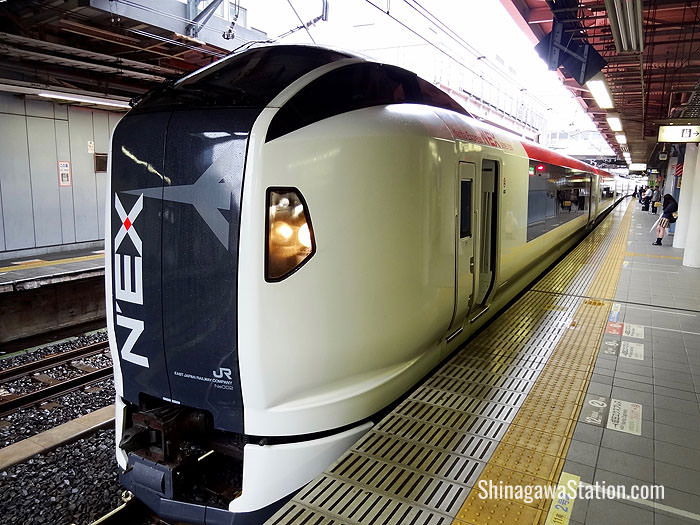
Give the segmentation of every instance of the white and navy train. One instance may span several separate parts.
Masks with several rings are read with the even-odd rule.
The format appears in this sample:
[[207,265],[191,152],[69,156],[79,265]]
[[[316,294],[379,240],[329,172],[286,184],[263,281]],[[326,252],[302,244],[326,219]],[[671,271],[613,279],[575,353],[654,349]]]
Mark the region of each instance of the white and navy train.
[[478,122],[446,93],[407,70],[320,47],[271,45],[236,54],[146,94],[119,123],[112,139],[107,238],[107,304],[110,346],[115,366],[117,449],[122,484],[163,518],[202,524],[260,523],[367,431],[377,413],[398,399],[572,245],[627,189],[625,183],[588,165]]

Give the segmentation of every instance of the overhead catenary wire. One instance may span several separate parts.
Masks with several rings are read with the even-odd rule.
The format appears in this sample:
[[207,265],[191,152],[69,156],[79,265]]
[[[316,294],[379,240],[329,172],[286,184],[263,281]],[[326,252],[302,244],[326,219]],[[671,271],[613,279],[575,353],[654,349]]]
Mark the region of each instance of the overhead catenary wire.
[[[482,78],[489,86],[498,87],[493,82],[483,79],[483,75],[471,68],[461,60],[397,17],[391,13],[390,9],[385,9],[371,0],[364,1],[377,9],[407,30],[461,67],[475,75]],[[483,55],[482,55],[435,15],[422,6],[415,0],[403,0],[407,5],[418,12],[424,18],[438,27],[444,33],[451,31],[454,35],[449,37],[454,40],[464,47],[470,53],[476,56],[479,60]],[[512,83],[520,85],[515,79],[487,62],[486,62],[491,69]],[[528,96],[543,107],[547,107],[544,103],[536,97],[530,94]],[[423,13],[417,8],[421,8],[426,13]],[[415,4],[411,6],[411,1]]]
[[299,22],[303,27],[310,39],[315,45],[317,43],[316,42],[310,32],[306,24],[305,24],[295,8],[291,0],[287,0],[287,2],[297,18]]

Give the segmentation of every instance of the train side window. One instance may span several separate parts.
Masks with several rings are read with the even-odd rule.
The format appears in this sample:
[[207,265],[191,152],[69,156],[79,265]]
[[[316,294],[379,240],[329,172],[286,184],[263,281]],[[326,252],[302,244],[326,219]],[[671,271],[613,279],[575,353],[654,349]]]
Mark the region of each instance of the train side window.
[[460,187],[460,238],[472,237],[471,227],[472,195],[472,180],[462,180]]
[[583,171],[534,160],[530,160],[529,167],[527,236],[528,242],[570,221],[583,216],[588,217],[589,213],[591,193],[591,174]]
[[270,141],[321,120],[358,109],[382,105],[408,103],[423,104],[440,107],[468,115],[468,113],[445,93],[420,78],[416,74],[395,66],[372,63],[356,63],[340,67],[322,76],[303,88],[288,101],[276,114],[269,126],[266,141]]

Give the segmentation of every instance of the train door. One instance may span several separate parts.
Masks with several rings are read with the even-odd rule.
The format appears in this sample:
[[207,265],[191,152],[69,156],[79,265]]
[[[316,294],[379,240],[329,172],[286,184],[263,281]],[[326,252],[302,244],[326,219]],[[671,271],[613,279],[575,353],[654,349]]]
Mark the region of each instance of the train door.
[[474,206],[475,164],[466,162],[459,162],[459,168],[458,187],[456,193],[456,212],[455,216],[456,240],[455,295],[455,305],[451,329],[460,328],[448,338],[456,336],[461,330],[461,324],[471,308],[474,284],[474,247],[473,232]]
[[474,320],[488,308],[489,299],[495,283],[497,256],[496,252],[497,242],[497,169],[498,165],[496,161],[485,158],[482,163],[482,169],[480,179],[479,206],[478,205],[480,215],[477,252],[478,260],[476,267],[474,301],[475,315]]

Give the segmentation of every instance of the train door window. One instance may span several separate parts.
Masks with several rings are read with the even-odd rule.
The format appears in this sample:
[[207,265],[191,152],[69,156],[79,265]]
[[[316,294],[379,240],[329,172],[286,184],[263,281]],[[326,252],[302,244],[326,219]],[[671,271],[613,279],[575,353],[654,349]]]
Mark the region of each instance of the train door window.
[[479,247],[479,266],[478,287],[475,304],[485,304],[493,288],[496,273],[497,219],[497,195],[496,191],[497,185],[497,162],[485,158],[482,163],[480,204],[481,216]]
[[471,231],[472,197],[472,180],[462,180],[460,188],[460,238],[471,237],[472,233]]

